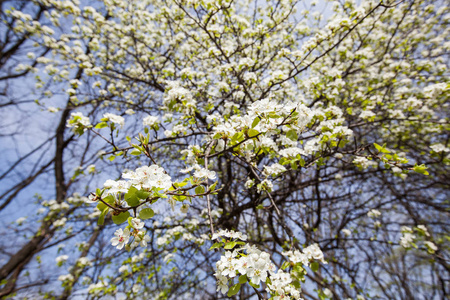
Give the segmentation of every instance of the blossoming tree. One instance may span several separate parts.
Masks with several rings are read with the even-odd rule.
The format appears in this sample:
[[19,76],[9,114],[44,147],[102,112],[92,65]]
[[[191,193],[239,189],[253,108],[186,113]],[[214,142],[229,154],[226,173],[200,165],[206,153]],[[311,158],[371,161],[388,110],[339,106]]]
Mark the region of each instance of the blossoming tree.
[[[449,254],[448,215],[449,161],[448,68],[450,8],[442,1],[334,1],[319,3],[313,1],[149,0],[33,0],[29,7],[18,10],[12,2],[2,8],[11,32],[34,47],[26,61],[16,66],[16,72],[35,73],[37,105],[59,121],[54,136],[49,139],[56,150],[41,154],[50,162],[40,174],[53,174],[57,192],[37,201],[39,224],[14,253],[5,252],[0,276],[0,296],[29,295],[63,299],[74,297],[101,298],[110,295],[125,299],[237,298],[274,299],[425,299],[448,297]],[[14,212],[15,195],[9,197],[7,192],[1,198]],[[56,273],[47,272],[41,266],[50,262],[58,266]],[[20,214],[15,227],[25,226],[31,222]],[[50,279],[57,274],[58,285]],[[9,83],[14,77],[1,78]]]

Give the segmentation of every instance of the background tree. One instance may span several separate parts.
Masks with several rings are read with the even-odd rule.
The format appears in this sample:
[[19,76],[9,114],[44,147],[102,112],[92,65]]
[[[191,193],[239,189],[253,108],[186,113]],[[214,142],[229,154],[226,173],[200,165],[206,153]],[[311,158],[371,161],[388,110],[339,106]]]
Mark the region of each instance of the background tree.
[[[92,1],[88,2],[43,0],[30,2],[2,2],[3,29],[2,56],[3,112],[10,113],[14,107],[36,108],[8,88],[35,73],[37,107],[46,111],[33,111],[33,119],[43,114],[53,128],[48,138],[28,148],[19,137],[33,129],[17,130],[17,156],[10,158],[2,176],[1,212],[21,217],[22,196],[33,194],[33,182],[49,182],[56,192],[45,190],[34,206],[43,205],[38,215],[30,214],[4,229],[14,248],[6,242],[2,251],[1,296],[24,295],[63,299],[74,297],[99,298],[109,294],[127,298],[257,298],[284,297],[312,299],[445,299],[448,294],[448,164],[449,160],[448,81],[448,34],[449,8],[441,1],[364,1],[358,5],[350,1],[315,4],[292,1]],[[33,45],[34,49],[22,65],[15,65]],[[41,266],[50,264],[55,260],[63,273]],[[23,239],[18,236],[23,227],[29,228]],[[59,279],[63,287],[56,288],[55,279]]]

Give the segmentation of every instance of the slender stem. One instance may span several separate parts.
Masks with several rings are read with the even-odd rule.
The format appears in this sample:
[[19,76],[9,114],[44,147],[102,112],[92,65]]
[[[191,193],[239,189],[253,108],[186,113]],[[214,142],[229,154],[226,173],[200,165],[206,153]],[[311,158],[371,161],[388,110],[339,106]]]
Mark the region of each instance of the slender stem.
[[[212,220],[210,195],[208,194],[206,195],[208,212],[209,217],[211,234],[213,235],[214,233],[213,220]],[[205,169],[208,169],[208,157],[212,147],[213,143],[212,141],[208,146],[205,155]],[[208,178],[206,178],[206,183],[208,186]]]

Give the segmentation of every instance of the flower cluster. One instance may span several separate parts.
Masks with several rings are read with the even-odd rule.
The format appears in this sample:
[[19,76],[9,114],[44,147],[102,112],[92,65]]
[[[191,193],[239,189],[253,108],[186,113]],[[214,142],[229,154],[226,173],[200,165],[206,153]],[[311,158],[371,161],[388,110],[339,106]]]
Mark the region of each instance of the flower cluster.
[[302,265],[309,266],[309,262],[310,262],[314,259],[326,264],[326,262],[324,259],[323,253],[320,248],[318,244],[315,243],[305,248],[302,252],[298,250],[283,252],[282,254],[288,257],[291,262],[295,264],[298,263],[302,263]]
[[[417,244],[420,240],[419,237],[425,238],[429,238],[430,234],[426,226],[422,225],[418,225],[417,227],[411,228],[407,226],[402,226],[400,230],[402,234],[399,242],[402,247],[406,249],[413,247],[418,248]],[[432,241],[428,241],[424,240],[423,243],[428,253],[433,254],[439,249]]]
[[[270,254],[243,242],[247,239],[247,236],[239,232],[222,230],[213,235],[212,240],[223,238],[221,242],[214,244],[212,248],[217,248],[223,246],[228,249],[216,264],[217,272],[214,274],[217,280],[217,290],[226,293],[229,289],[229,285],[235,277],[239,277],[239,283],[233,286],[227,296],[235,294],[242,284],[248,281],[254,287],[258,287],[262,281],[267,284],[266,291],[276,299],[281,299],[288,297],[299,299],[301,290],[300,283],[306,273],[304,266],[310,266],[314,260],[326,263],[322,252],[317,244],[310,245],[301,251],[297,250],[284,252],[282,254],[288,257],[290,263],[285,263],[282,269],[276,270],[276,266],[271,260]],[[290,266],[293,266],[289,272],[283,271]],[[233,248],[238,245],[242,245],[241,247]]]
[[158,125],[159,121],[158,117],[152,116],[148,116],[143,119],[143,125],[146,126],[152,127],[156,125]]
[[111,113],[106,113],[102,116],[104,117],[103,120],[107,122],[108,121],[112,123],[116,124],[122,127],[123,128],[125,121],[123,117],[121,116],[116,115]]
[[413,242],[416,237],[413,233],[412,229],[410,227],[404,226],[401,228],[402,236],[400,239],[400,245],[405,248],[409,248],[412,246]]
[[166,190],[170,188],[172,184],[171,177],[166,173],[164,169],[156,165],[151,165],[137,168],[135,172],[131,171],[125,172],[122,174],[122,178],[129,179],[128,183],[132,185],[138,189],[143,189],[150,190],[154,188],[162,190]]
[[77,112],[75,113],[71,113],[71,117],[70,118],[67,122],[66,126],[70,128],[76,133],[81,135],[84,132],[90,127],[91,127],[90,119],[89,118],[84,116],[81,112]]
[[[128,223],[130,224],[124,230],[120,229],[116,230],[115,235],[111,240],[111,244],[120,250],[126,245],[131,249],[135,248],[140,245],[142,247],[146,247],[148,242],[150,241],[150,237],[142,230],[146,224],[138,218],[129,218]],[[128,245],[131,237],[132,243]]]
[[153,191],[151,190],[161,191],[161,190],[165,191],[171,187],[172,183],[171,178],[164,170],[164,169],[156,165],[152,165],[150,166],[144,166],[136,169],[136,171],[127,171],[122,174],[122,178],[129,179],[128,181],[124,180],[119,180],[115,181],[110,179],[106,180],[104,184],[104,188],[106,189],[106,193],[111,195],[115,195],[119,193],[127,193],[132,186],[140,190]]
[[188,173],[192,171],[193,170],[195,170],[194,174],[193,174],[195,178],[200,179],[209,179],[213,180],[216,179],[216,172],[201,167],[200,165],[196,164],[194,166],[181,170],[180,172],[184,173]]

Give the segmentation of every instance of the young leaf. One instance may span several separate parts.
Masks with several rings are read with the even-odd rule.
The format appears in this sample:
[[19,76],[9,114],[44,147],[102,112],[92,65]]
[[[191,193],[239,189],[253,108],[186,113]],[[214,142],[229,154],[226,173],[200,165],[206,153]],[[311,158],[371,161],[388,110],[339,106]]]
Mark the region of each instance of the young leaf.
[[99,129],[107,127],[109,125],[105,122],[102,122],[98,123],[95,127],[95,129]]
[[150,208],[145,208],[141,210],[139,214],[139,218],[144,220],[147,219],[152,218],[154,215],[154,211]]
[[99,217],[98,221],[98,225],[103,225],[104,223],[104,219],[109,210],[110,209],[105,206],[105,209],[104,209]]
[[256,117],[253,121],[251,127],[253,128],[257,126],[261,120],[259,117]]
[[259,289],[260,288],[260,284],[257,285],[252,283],[251,281],[248,281],[249,285],[255,288],[255,289]]
[[201,185],[197,186],[195,189],[195,193],[198,194],[203,194],[205,191],[204,187]]
[[429,175],[429,172],[425,170],[428,168],[423,164],[422,165],[418,165],[414,166],[413,170],[418,173],[426,175]]
[[248,280],[247,276],[245,275],[241,275],[239,278],[239,283],[242,284],[246,283]]
[[385,144],[382,146],[378,145],[380,144],[374,143],[375,148],[380,152],[383,153],[390,153],[390,151],[385,148]]
[[310,266],[311,270],[315,272],[317,272],[319,269],[319,264],[316,262],[312,262]]
[[140,202],[136,194],[137,190],[138,191],[135,187],[131,186],[129,190],[125,195],[125,200],[128,204],[129,205],[133,207],[139,205],[140,203]]
[[150,195],[152,193],[143,190],[140,190],[136,191],[136,196],[140,199],[147,199]]
[[218,249],[216,248],[221,248],[223,245],[223,243],[221,242],[216,242],[218,243],[214,243],[209,249],[209,250]]
[[235,285],[231,287],[227,294],[228,297],[231,297],[235,295],[239,292],[241,286],[242,285],[238,283],[238,284]]
[[141,154],[141,151],[137,149],[135,149],[131,151],[130,154],[136,156]]
[[[108,196],[102,199],[105,202],[111,205],[113,205],[115,201],[114,197],[111,195]],[[97,207],[99,210],[103,212],[106,207],[108,206],[101,201],[99,201]]]
[[112,215],[112,219],[115,224],[119,225],[127,221],[127,220],[130,215],[131,214],[127,211],[125,212],[123,212],[118,215]]
[[296,131],[293,129],[291,130],[290,130],[286,133],[286,137],[287,137],[293,141],[297,141],[298,140],[298,136]]
[[227,242],[224,248],[225,249],[230,250],[234,248],[237,244],[237,242],[231,241],[229,242]]
[[257,130],[253,129],[249,129],[248,132],[248,136],[250,137],[254,137],[258,135],[259,133]]

